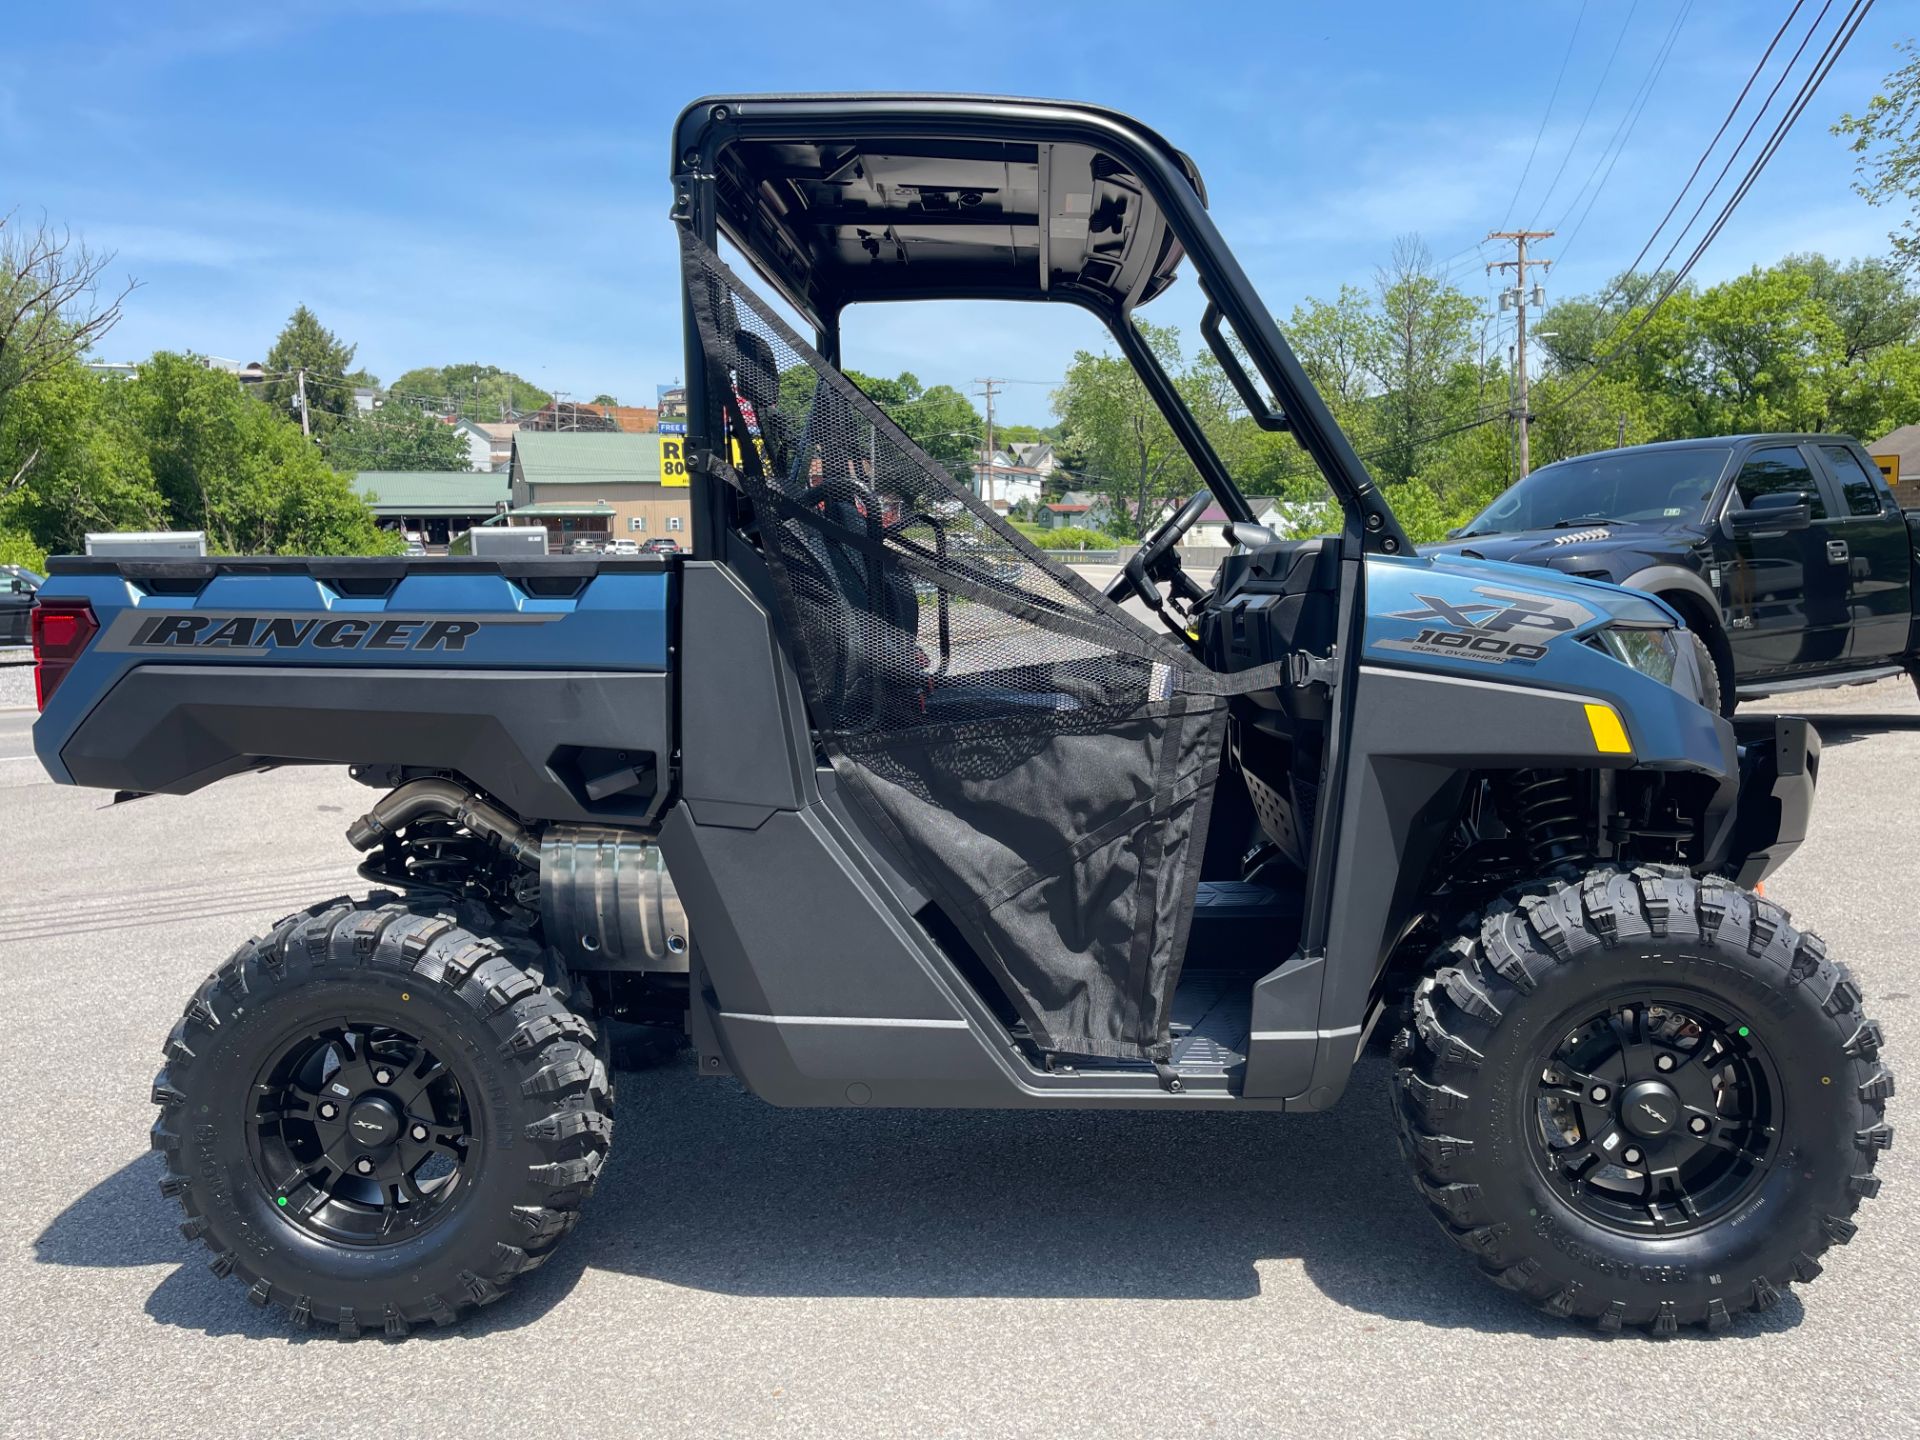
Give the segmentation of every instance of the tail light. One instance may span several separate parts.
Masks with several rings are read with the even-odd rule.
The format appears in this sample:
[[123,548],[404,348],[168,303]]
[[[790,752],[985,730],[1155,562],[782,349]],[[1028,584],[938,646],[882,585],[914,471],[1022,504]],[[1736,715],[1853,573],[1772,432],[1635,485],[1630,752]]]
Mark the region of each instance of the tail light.
[[88,601],[43,600],[37,603],[31,614],[31,634],[35,665],[35,682],[38,707],[43,711],[59,685],[99,629]]

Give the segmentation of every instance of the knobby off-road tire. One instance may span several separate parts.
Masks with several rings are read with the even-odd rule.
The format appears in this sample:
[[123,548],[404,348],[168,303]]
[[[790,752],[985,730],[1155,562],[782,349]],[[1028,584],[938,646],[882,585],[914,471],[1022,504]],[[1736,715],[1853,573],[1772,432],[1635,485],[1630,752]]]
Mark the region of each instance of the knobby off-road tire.
[[[501,1297],[517,1277],[543,1263],[574,1224],[601,1171],[611,1137],[611,1087],[593,1026],[568,1006],[563,974],[551,985],[507,956],[502,945],[378,894],[365,902],[333,901],[282,921],[265,937],[247,942],[199,988],[169,1036],[152,1097],[161,1109],[151,1144],[165,1159],[162,1193],[178,1198],[185,1212],[183,1233],[208,1245],[215,1274],[237,1276],[254,1304],[282,1306],[297,1325],[330,1325],[345,1338],[373,1330],[394,1338],[427,1321],[444,1326]],[[263,1069],[304,1034],[352,1032],[359,1026],[361,1048],[378,1057],[380,1037],[400,1034],[417,1039],[423,1072],[438,1059],[437,1103],[468,1118],[458,1145],[457,1188],[401,1214],[396,1233],[345,1237],[314,1233],[300,1214],[317,1190],[263,1175],[260,1109]],[[367,1228],[385,1222],[375,1206],[328,1203],[316,1213]],[[368,1065],[359,1078],[387,1075],[404,1096],[415,1077]],[[347,1080],[359,1061],[330,1072]],[[316,1105],[336,1092],[317,1085]],[[350,1041],[334,1050],[352,1059]],[[394,1041],[387,1053],[410,1054]]]
[[[1859,990],[1815,936],[1795,930],[1782,907],[1719,880],[1656,866],[1544,883],[1488,909],[1470,931],[1442,949],[1414,995],[1414,1024],[1401,1035],[1393,1084],[1396,1121],[1418,1190],[1445,1231],[1496,1281],[1547,1312],[1614,1330],[1627,1326],[1669,1335],[1685,1324],[1722,1329],[1735,1313],[1773,1307],[1792,1282],[1813,1280],[1829,1247],[1852,1239],[1859,1201],[1878,1192],[1875,1157],[1892,1143],[1884,1112],[1894,1078],[1880,1063],[1881,1029],[1861,1015]],[[1621,1072],[1586,1075],[1585,1086],[1607,1091],[1637,1057],[1688,1082],[1699,1105],[1701,1077],[1685,1070],[1694,1057],[1726,1096],[1739,1076],[1770,1076],[1769,1125],[1736,1131],[1656,1086],[1642,1126],[1675,1119],[1771,1153],[1770,1164],[1726,1172],[1718,1212],[1692,1222],[1667,1199],[1647,1213],[1663,1224],[1618,1224],[1618,1189],[1658,1182],[1659,1159],[1606,1172],[1597,1163],[1573,1184],[1559,1163],[1566,1134],[1542,1123],[1555,1107],[1588,1102],[1565,1097],[1570,1078],[1547,1063],[1577,1033],[1604,1049],[1608,1031],[1577,1029],[1597,1013],[1617,1036],[1633,1034],[1635,1012],[1646,1027],[1669,1027],[1662,1043],[1619,1048]],[[1618,1093],[1617,1145],[1594,1160],[1660,1153],[1625,1128],[1627,1099]],[[1687,1014],[1719,1014],[1727,1024],[1711,1050]],[[1678,1129],[1659,1142],[1725,1163],[1717,1150],[1685,1144]]]

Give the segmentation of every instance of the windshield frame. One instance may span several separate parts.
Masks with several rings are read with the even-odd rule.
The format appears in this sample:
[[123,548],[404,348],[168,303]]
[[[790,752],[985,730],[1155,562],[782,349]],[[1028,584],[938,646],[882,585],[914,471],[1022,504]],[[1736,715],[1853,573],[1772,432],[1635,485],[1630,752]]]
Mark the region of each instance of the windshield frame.
[[[1285,340],[1276,323],[1208,213],[1204,190],[1190,161],[1152,131],[1117,112],[1072,103],[938,95],[801,96],[709,96],[685,108],[677,125],[672,168],[676,197],[673,217],[711,249],[728,239],[761,279],[772,285],[816,329],[817,347],[828,363],[838,364],[840,308],[885,299],[983,299],[1061,301],[1091,309],[1109,330],[1213,493],[1230,515],[1251,514],[1242,490],[1132,325],[1132,310],[1155,291],[1150,284],[1125,294],[1089,285],[1049,283],[1040,271],[1012,286],[998,284],[965,293],[951,284],[882,296],[807,296],[806,269],[780,243],[786,218],[755,188],[718,186],[730,148],[756,141],[830,141],[883,154],[888,140],[1011,143],[1086,146],[1112,157],[1140,188],[1208,298],[1237,338],[1291,433],[1340,503],[1359,551],[1412,554],[1405,531]],[[704,451],[715,425],[714,398],[706,394],[705,362],[690,308],[684,316],[690,453]],[[694,554],[708,554],[724,522],[719,500],[703,498],[704,477],[696,476]]]
[[1573,528],[1583,523],[1593,526],[1668,523],[1700,527],[1709,525],[1732,468],[1737,447],[1731,440],[1723,446],[1712,444],[1669,449],[1646,448],[1637,458],[1655,459],[1683,455],[1708,455],[1718,451],[1720,456],[1710,484],[1695,513],[1687,516],[1663,516],[1656,519],[1631,519],[1613,515],[1562,516],[1550,521],[1510,527],[1486,524],[1490,513],[1522,488],[1539,477],[1569,466],[1596,462],[1610,456],[1624,456],[1634,452],[1615,449],[1570,456],[1534,470],[1501,491],[1450,538],[1459,540],[1526,534],[1544,530]]

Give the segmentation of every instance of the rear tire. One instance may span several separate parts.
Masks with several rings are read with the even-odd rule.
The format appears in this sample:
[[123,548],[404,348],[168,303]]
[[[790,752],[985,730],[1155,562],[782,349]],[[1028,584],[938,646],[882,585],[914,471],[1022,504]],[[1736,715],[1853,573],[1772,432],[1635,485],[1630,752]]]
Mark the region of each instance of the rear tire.
[[1851,1240],[1859,1201],[1879,1192],[1874,1160],[1892,1141],[1884,1113],[1894,1077],[1879,1064],[1880,1028],[1860,1015],[1860,992],[1815,936],[1794,930],[1780,906],[1723,882],[1656,867],[1627,873],[1603,868],[1493,905],[1471,931],[1442,949],[1414,997],[1414,1024],[1401,1038],[1394,1082],[1396,1121],[1418,1190],[1445,1231],[1494,1280],[1547,1312],[1616,1330],[1626,1326],[1669,1335],[1685,1324],[1722,1329],[1736,1313],[1771,1308],[1794,1281],[1812,1280],[1828,1247]]
[[161,1192],[179,1199],[186,1217],[181,1231],[213,1251],[212,1271],[237,1277],[254,1304],[280,1306],[298,1324],[399,1337],[420,1324],[448,1325],[501,1297],[519,1276],[543,1263],[574,1224],[602,1169],[611,1136],[611,1093],[594,1029],[546,979],[508,958],[502,946],[439,917],[375,899],[333,901],[282,921],[267,937],[250,941],[198,989],[167,1040],[152,1097],[161,1110],[151,1141],[167,1165]]

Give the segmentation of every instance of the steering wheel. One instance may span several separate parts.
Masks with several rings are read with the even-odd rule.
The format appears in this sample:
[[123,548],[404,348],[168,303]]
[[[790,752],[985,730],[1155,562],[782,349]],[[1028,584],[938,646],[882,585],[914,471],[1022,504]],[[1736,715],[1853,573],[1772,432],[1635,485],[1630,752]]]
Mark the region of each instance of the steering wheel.
[[1173,552],[1178,542],[1205,512],[1213,501],[1212,492],[1203,488],[1188,499],[1179,510],[1147,537],[1122,569],[1104,588],[1105,597],[1118,602],[1130,593],[1135,594],[1177,633],[1184,633],[1184,626],[1177,624],[1166,615],[1164,601],[1155,582],[1163,578],[1175,587],[1176,594],[1199,589],[1189,581],[1184,587],[1179,583],[1185,577]]

